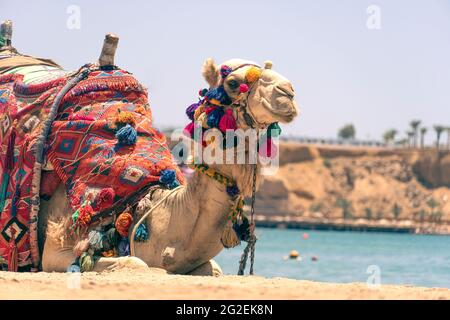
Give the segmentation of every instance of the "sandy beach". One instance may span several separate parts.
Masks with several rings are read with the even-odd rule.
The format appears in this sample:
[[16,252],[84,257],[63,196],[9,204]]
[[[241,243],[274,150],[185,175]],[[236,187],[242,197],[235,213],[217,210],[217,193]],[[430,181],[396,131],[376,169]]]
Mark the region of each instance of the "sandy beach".
[[339,284],[304,281],[282,278],[275,278],[269,279],[257,276],[224,276],[216,278],[173,275],[166,274],[164,270],[155,269],[141,270],[140,271],[123,269],[110,272],[98,273],[71,274],[61,273],[22,273],[0,272],[0,299],[133,299],[283,299],[440,299],[450,299],[450,289],[440,288],[427,288],[407,286],[383,285],[377,288],[370,288],[364,283]]

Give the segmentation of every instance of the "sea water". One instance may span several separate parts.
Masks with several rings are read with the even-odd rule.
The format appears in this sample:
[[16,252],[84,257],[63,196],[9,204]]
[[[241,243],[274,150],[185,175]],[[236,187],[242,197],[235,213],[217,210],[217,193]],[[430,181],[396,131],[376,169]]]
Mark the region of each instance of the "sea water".
[[[254,269],[256,275],[268,277],[284,277],[297,279],[339,283],[360,282],[374,284],[398,284],[431,287],[443,287],[450,288],[450,236],[405,234],[399,233],[389,233],[344,231],[316,231],[306,230],[257,228],[258,241],[256,245],[255,264]],[[222,268],[225,274],[237,274],[240,255],[246,243],[243,242],[240,246],[232,249],[224,249],[215,259]],[[287,258],[291,250],[299,251],[300,259],[296,260]],[[312,260],[313,255],[318,261]]]

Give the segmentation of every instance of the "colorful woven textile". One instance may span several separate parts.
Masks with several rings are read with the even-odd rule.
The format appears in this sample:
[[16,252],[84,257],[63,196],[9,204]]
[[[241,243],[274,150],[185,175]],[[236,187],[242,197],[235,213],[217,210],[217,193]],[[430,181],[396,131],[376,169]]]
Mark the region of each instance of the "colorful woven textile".
[[146,186],[163,182],[162,173],[173,172],[179,183],[184,184],[184,178],[174,161],[166,143],[164,135],[152,127],[152,120],[146,91],[132,75],[122,70],[94,70],[66,94],[59,105],[58,115],[53,124],[45,149],[47,160],[54,168],[54,172],[42,175],[42,188],[33,186],[33,178],[41,168],[36,164],[34,144],[53,101],[68,79],[62,78],[38,85],[26,85],[21,83],[22,75],[10,75],[0,76],[0,140],[1,144],[0,185],[0,256],[7,261],[10,269],[15,267],[11,260],[17,251],[19,271],[39,267],[39,257],[37,242],[37,213],[39,200],[35,193],[41,191],[50,195],[52,191],[46,183],[56,186],[55,180],[61,180],[65,185],[74,211],[88,200],[91,204],[95,214],[124,203],[130,195]]

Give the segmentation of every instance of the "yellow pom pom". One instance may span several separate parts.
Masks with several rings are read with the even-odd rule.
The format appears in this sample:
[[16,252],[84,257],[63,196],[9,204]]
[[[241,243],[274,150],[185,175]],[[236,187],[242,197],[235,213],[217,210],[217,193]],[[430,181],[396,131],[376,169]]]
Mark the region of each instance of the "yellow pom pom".
[[198,118],[197,121],[200,121],[202,123],[202,127],[205,128],[209,128],[208,124],[207,123],[207,115],[206,113],[202,113]]
[[262,72],[261,71],[259,68],[255,67],[251,67],[246,73],[245,77],[247,82],[250,83],[256,82],[260,77]]
[[115,122],[116,124],[120,124],[124,125],[129,124],[132,126],[133,126],[136,124],[136,120],[132,112],[122,111],[119,110],[117,116],[116,114]]
[[194,119],[197,120],[198,120],[199,116],[203,113],[204,109],[203,105],[200,106],[195,110],[194,115]]

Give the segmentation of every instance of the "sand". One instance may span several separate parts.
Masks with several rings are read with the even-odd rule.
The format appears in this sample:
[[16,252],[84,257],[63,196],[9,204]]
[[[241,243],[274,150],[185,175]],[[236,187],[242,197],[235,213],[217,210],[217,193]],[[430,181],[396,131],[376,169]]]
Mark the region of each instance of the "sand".
[[339,284],[304,281],[282,278],[273,278],[269,279],[257,276],[248,276],[242,277],[234,276],[208,277],[169,275],[163,270],[156,269],[140,270],[131,270],[124,269],[109,272],[76,274],[56,273],[22,273],[0,272],[0,299],[152,299],[323,299],[450,299],[450,289],[438,288],[427,288],[407,286],[382,285],[377,288],[371,288],[363,283]]

